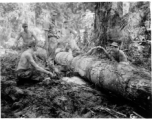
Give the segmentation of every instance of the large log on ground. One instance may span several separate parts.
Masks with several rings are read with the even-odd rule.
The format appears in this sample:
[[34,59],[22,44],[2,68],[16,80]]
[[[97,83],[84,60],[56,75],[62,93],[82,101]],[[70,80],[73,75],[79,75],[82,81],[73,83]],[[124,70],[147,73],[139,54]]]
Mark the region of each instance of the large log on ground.
[[151,108],[151,97],[152,93],[151,92],[151,78],[150,73],[142,71],[134,66],[128,63],[129,64],[122,63],[112,64],[114,63],[106,59],[98,59],[91,56],[80,55],[76,57],[72,57],[69,53],[65,52],[60,52],[56,54],[56,58],[55,59],[58,64],[69,66],[74,72],[78,72],[82,77],[86,78],[95,84],[106,90],[122,96],[136,103],[141,107],[145,109],[150,108]]
[[56,54],[55,61],[56,59],[56,62],[62,65],[69,66],[70,67],[73,57],[72,54],[65,52],[58,52],[60,53]]

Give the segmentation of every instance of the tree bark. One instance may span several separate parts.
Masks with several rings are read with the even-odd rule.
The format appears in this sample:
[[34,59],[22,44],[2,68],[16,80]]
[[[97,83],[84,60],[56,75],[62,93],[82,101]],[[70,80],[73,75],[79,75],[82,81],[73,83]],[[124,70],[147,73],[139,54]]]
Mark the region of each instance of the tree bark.
[[108,24],[108,20],[110,16],[110,12],[112,4],[111,2],[102,2],[98,3],[95,3],[96,7],[95,8],[95,15],[94,28],[96,32],[95,31],[96,35],[94,36],[97,36],[98,41],[95,42],[96,45],[100,45],[105,46],[107,43],[107,32]]
[[102,59],[98,59],[92,56],[88,56],[82,55],[76,57],[72,57],[69,53],[65,52],[59,52],[58,54],[57,52],[55,59],[57,63],[61,65],[65,65],[72,69],[75,72],[79,73],[79,75],[87,79],[102,88],[106,90],[122,96],[125,98],[130,100],[141,107],[147,109],[147,108],[151,109],[151,94],[152,96],[151,89],[151,80],[150,73],[142,71],[136,68],[129,63],[128,64],[124,63],[117,63],[113,64],[113,62],[108,60]]

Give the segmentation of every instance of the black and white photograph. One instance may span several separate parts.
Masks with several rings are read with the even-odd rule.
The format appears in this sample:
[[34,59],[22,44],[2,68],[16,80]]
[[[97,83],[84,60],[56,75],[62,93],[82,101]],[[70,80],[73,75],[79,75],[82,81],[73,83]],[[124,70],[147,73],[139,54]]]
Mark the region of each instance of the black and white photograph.
[[71,1],[35,2],[28,1],[8,2],[0,2],[0,60],[1,102],[1,118],[100,118],[104,119],[111,118],[119,119],[124,118],[130,119],[135,118],[152,118],[152,91],[151,68],[151,1],[99,1],[81,1],[75,2]]

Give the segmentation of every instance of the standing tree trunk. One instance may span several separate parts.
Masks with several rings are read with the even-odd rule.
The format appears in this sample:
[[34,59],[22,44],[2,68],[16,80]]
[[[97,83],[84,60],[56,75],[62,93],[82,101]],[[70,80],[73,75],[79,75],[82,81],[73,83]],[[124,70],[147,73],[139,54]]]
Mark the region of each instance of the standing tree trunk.
[[96,7],[95,8],[95,17],[94,26],[96,39],[97,41],[96,40],[95,45],[100,45],[104,47],[107,43],[107,35],[108,21],[112,5],[112,3],[110,2],[102,2],[98,3],[95,3]]

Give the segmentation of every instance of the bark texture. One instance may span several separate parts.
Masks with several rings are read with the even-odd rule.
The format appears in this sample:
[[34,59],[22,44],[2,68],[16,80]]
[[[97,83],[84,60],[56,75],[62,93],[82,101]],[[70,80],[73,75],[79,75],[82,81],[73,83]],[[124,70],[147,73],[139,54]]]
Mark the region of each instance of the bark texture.
[[97,40],[95,44],[98,45],[100,45],[105,46],[107,43],[107,35],[108,25],[110,16],[111,6],[112,8],[112,3],[108,2],[99,2],[98,4],[98,2],[94,5],[96,6],[95,9],[95,18],[94,25],[95,35]]
[[152,96],[151,89],[151,80],[150,73],[140,69],[136,68],[129,63],[128,64],[124,63],[114,64],[111,61],[103,59],[98,59],[92,56],[87,56],[83,55],[83,56],[72,57],[72,55],[68,53],[64,52],[61,52],[57,53],[55,58],[56,62],[62,65],[65,65],[71,68],[74,72],[78,72],[82,77],[86,78],[90,81],[97,85],[106,90],[122,96],[136,103],[141,107],[147,109],[147,108],[151,109],[151,94]]

